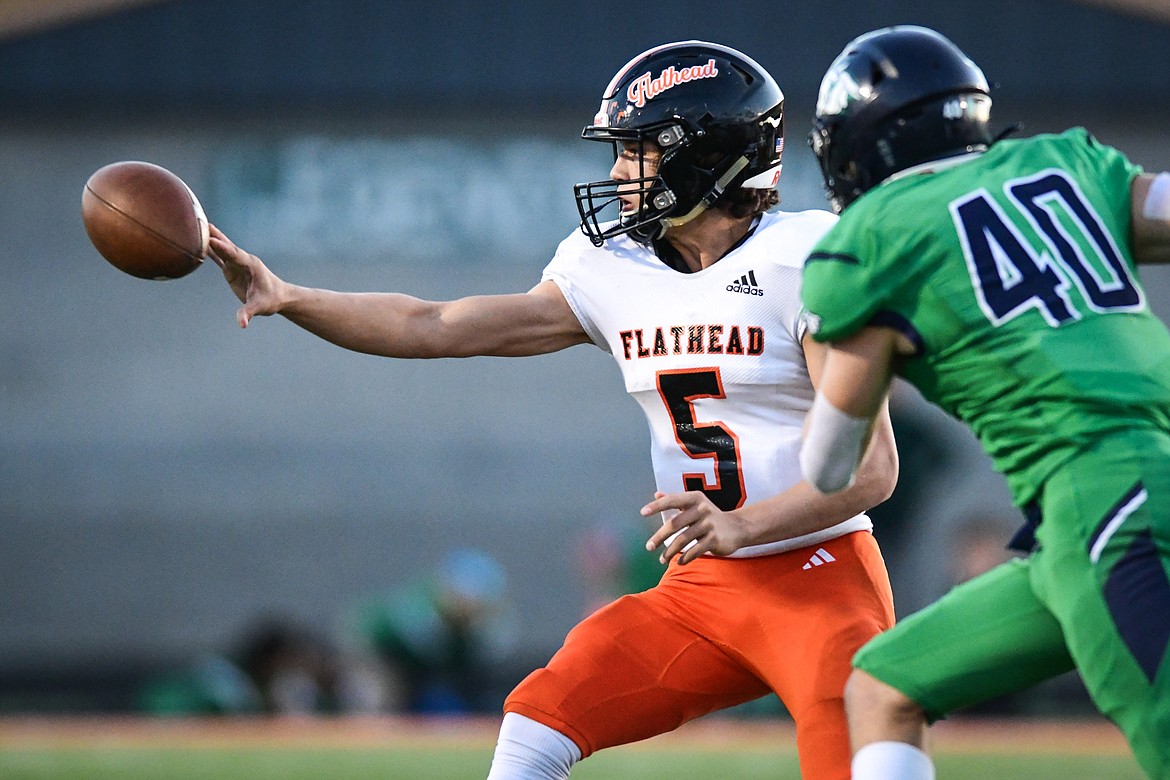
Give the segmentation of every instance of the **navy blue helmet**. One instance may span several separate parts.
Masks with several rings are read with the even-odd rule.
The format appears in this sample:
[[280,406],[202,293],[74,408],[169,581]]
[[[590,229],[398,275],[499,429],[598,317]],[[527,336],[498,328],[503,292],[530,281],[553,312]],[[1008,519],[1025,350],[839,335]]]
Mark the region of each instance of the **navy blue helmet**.
[[828,69],[820,87],[810,144],[819,163],[831,204],[838,212],[894,173],[928,162],[987,148],[993,142],[989,126],[991,100],[989,87],[982,71],[952,42],[934,30],[915,26],[894,26],[864,34],[849,43]]

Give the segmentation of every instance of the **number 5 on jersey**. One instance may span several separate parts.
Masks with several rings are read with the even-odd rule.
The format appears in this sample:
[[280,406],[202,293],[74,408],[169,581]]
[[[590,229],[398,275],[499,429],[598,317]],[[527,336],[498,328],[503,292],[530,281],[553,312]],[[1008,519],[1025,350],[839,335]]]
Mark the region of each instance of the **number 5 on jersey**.
[[676,440],[688,456],[697,460],[710,459],[714,464],[715,485],[708,485],[705,473],[686,473],[682,475],[685,490],[703,492],[719,510],[728,511],[738,508],[744,503],[745,493],[742,473],[739,466],[739,444],[737,435],[720,422],[700,422],[696,420],[694,400],[701,398],[726,398],[718,367],[659,371],[656,375],[658,391],[665,404],[674,426]]

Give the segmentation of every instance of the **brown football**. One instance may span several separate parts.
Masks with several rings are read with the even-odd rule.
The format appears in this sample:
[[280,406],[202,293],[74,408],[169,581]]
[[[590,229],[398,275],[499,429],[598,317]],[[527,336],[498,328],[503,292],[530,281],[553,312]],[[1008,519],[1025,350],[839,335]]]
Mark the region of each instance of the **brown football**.
[[82,218],[91,242],[101,255],[119,270],[143,279],[174,279],[187,275],[200,266],[208,251],[209,236],[207,219],[197,197],[177,175],[162,167],[141,161],[121,161],[104,166],[90,176],[82,193]]

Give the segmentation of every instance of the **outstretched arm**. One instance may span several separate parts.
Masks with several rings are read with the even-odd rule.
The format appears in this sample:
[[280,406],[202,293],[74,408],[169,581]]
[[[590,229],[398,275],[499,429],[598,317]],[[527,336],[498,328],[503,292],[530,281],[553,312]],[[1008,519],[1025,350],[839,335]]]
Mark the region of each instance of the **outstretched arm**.
[[222,268],[225,278],[241,302],[236,321],[245,328],[253,317],[280,314],[318,337],[350,350],[387,357],[412,358],[464,357],[477,355],[520,356],[543,354],[588,341],[588,337],[555,283],[543,281],[527,293],[469,297],[447,302],[434,302],[394,293],[350,293],[296,286],[279,278],[257,257],[238,247],[215,226],[211,226],[210,256]]
[[[730,512],[720,511],[703,493],[693,491],[668,494],[657,493],[654,500],[642,508],[643,517],[659,512],[678,510],[647,540],[647,550],[657,549],[675,532],[682,531],[661,553],[663,562],[681,553],[680,563],[686,563],[707,552],[725,556],[744,547],[788,539],[828,528],[882,503],[891,495],[897,481],[898,459],[889,413],[883,400],[875,415],[873,431],[853,484],[847,489],[831,495],[822,494],[806,481],[801,481],[775,496],[749,504]],[[828,348],[805,336],[805,356],[814,387],[820,386]],[[682,552],[694,540],[694,545]]]

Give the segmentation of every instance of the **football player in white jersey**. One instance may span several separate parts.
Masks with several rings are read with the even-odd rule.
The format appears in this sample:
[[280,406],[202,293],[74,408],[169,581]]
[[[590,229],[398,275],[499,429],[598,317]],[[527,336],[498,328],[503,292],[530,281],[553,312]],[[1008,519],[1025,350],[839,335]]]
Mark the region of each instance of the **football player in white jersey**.
[[[213,227],[213,255],[242,304],[237,317],[243,327],[255,316],[279,314],[326,340],[351,350],[398,358],[538,355],[589,342],[611,353],[649,422],[657,492],[641,513],[662,513],[665,522],[646,544],[670,563],[660,583],[646,592],[624,596],[582,620],[547,665],[531,674],[509,695],[489,778],[566,778],[573,764],[600,749],[652,737],[699,716],[775,692],[794,718],[803,777],[831,780],[848,778],[850,754],[842,697],[853,651],[894,621],[889,581],[865,511],[889,497],[896,480],[897,458],[888,417],[882,413],[853,487],[826,497],[801,480],[798,458],[803,420],[812,403],[823,354],[802,327],[799,287],[803,258],[836,218],[826,211],[775,212],[783,142],[783,94],[771,76],[746,55],[724,46],[687,40],[640,53],[616,74],[584,138],[613,144],[615,159],[608,179],[575,187],[583,228],[563,241],[539,283],[525,293],[433,302],[398,294],[357,294],[305,288],[285,282]],[[601,218],[616,206],[616,220]]]

